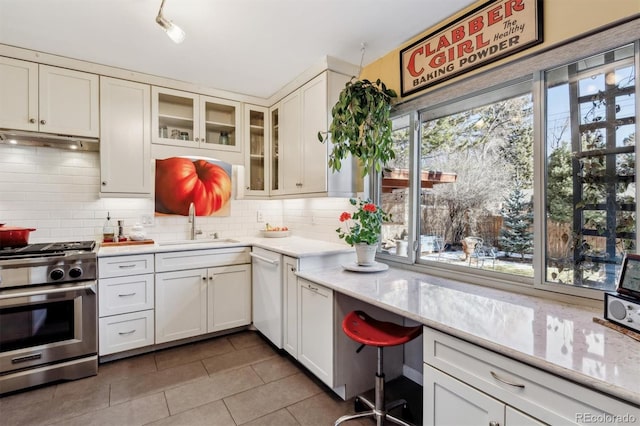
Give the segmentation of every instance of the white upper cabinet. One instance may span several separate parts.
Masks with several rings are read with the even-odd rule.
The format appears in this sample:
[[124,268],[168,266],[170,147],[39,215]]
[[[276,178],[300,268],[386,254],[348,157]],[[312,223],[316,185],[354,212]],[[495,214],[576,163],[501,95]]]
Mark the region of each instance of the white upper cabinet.
[[269,193],[269,164],[270,160],[269,141],[269,108],[246,104],[244,106],[244,139],[247,145],[245,151],[245,184],[246,195],[267,196]]
[[[280,107],[280,129],[279,138],[281,167],[279,168],[281,185],[278,191],[274,191],[274,195],[283,194],[293,194],[301,192],[302,183],[300,174],[302,158],[300,131],[301,125],[301,113],[300,92],[296,91],[282,100]],[[322,159],[317,158],[316,161],[322,161]]]
[[37,90],[38,84],[38,64],[29,62],[0,57],[0,99],[0,127],[13,129],[38,131],[38,94]]
[[152,142],[158,144],[240,152],[242,148],[242,140],[239,131],[241,127],[241,103],[239,102],[154,86],[152,90]]
[[105,77],[101,77],[100,81],[101,99],[100,103],[101,127],[100,137],[101,141],[100,153],[101,171],[101,196],[150,196],[152,187],[151,164],[150,122],[151,118],[150,108],[151,90],[149,85]]
[[1,57],[0,65],[0,127],[19,130],[38,131],[58,134],[91,137],[99,137],[99,80],[98,75]]
[[278,108],[278,148],[279,162],[277,171],[272,170],[272,180],[278,183],[278,190],[271,190],[271,195],[338,196],[352,196],[356,192],[358,176],[356,168],[347,161],[343,162],[343,169],[338,173],[334,173],[328,169],[328,158],[331,147],[330,143],[321,143],[317,137],[318,132],[327,132],[331,119],[331,110],[345,84],[350,78],[345,75],[330,71],[325,71],[282,100]]

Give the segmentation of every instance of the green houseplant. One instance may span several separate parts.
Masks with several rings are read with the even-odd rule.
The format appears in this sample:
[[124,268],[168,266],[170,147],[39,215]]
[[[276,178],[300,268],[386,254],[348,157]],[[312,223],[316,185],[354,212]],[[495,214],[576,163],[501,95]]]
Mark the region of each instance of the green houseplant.
[[333,147],[329,157],[329,167],[334,171],[339,171],[343,160],[350,154],[359,159],[363,167],[363,176],[367,175],[372,168],[379,172],[384,164],[395,157],[391,135],[392,125],[390,115],[392,99],[397,97],[396,91],[388,88],[379,79],[374,82],[365,79],[359,80],[353,78],[345,86],[332,110],[332,121],[328,132],[318,132],[318,139],[323,143],[327,141],[330,134]]
[[369,265],[373,263],[380,235],[383,222],[391,220],[391,215],[387,213],[380,207],[374,204],[369,200],[356,199],[352,198],[349,201],[351,205],[356,207],[356,211],[352,213],[348,212],[341,213],[340,217],[341,227],[336,229],[339,238],[344,240],[349,244],[356,247],[357,261],[358,265]]

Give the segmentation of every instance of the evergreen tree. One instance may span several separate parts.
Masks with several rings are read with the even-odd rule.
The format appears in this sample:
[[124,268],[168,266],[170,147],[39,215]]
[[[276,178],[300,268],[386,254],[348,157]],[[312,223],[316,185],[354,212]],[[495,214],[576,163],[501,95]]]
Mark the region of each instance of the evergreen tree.
[[573,175],[571,159],[571,152],[567,142],[565,142],[551,152],[548,159],[547,186],[546,196],[547,200],[547,207],[546,207],[548,218],[559,223],[572,223],[573,219]]
[[503,223],[503,228],[500,232],[500,244],[507,254],[512,253],[519,253],[523,261],[524,255],[532,252],[533,246],[533,234],[530,229],[533,223],[533,214],[530,203],[525,201],[525,196],[521,188],[522,184],[516,179],[514,187],[509,196],[505,199],[505,203],[502,209]]

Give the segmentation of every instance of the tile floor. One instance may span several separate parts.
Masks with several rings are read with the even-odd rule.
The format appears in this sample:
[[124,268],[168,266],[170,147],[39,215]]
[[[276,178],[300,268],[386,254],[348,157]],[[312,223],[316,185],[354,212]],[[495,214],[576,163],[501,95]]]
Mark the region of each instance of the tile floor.
[[[230,425],[331,425],[341,415],[353,412],[353,401],[343,401],[290,358],[273,349],[259,334],[249,331],[234,334],[100,365],[98,375],[84,379],[45,386],[0,398],[0,426],[61,425],[115,425],[122,426],[145,425]],[[374,425],[370,419],[351,421],[348,426]]]

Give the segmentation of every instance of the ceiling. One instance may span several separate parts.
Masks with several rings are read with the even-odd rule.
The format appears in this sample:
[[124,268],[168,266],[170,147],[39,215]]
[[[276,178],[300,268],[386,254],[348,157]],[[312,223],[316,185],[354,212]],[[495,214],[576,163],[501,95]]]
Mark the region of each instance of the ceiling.
[[473,3],[475,0],[165,0],[164,16],[178,25],[187,33],[183,44],[174,44],[154,21],[162,0],[0,0],[0,43],[189,82],[213,88],[264,98],[268,98],[306,70],[321,63],[326,55],[357,65],[361,63],[365,66],[398,47],[411,38]]

